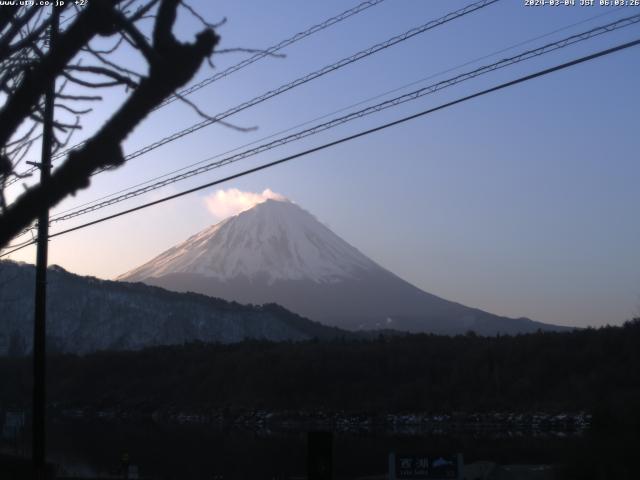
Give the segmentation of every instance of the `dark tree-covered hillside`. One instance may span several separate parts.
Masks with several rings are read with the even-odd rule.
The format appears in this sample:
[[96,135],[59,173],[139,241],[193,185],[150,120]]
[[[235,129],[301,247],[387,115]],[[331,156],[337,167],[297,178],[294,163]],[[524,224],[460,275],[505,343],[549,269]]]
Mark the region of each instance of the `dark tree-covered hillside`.
[[[544,333],[486,338],[471,334],[453,337],[429,335],[383,336],[371,341],[338,340],[295,343],[273,343],[252,341],[229,345],[190,344],[183,346],[161,347],[135,352],[104,352],[83,356],[65,355],[50,357],[49,389],[51,403],[65,407],[111,408],[148,414],[158,410],[181,409],[195,411],[223,408],[248,408],[375,412],[421,411],[426,412],[548,411],[583,410],[596,413],[595,420],[609,423],[619,420],[628,426],[640,427],[640,318],[621,327],[608,327],[563,333]],[[0,358],[0,401],[5,404],[28,404],[30,359]]]

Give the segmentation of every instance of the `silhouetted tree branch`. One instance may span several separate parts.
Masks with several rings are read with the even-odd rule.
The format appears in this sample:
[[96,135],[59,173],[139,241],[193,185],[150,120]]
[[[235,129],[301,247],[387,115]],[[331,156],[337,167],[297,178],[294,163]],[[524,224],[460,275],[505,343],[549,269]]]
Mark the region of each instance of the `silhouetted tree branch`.
[[[34,221],[43,206],[52,207],[68,196],[89,185],[91,175],[98,170],[117,167],[123,163],[122,142],[153,109],[192,78],[205,60],[211,56],[219,38],[209,24],[197,34],[193,43],[178,42],[172,32],[181,0],[153,0],[142,2],[132,14],[126,13],[138,2],[117,0],[92,0],[77,16],[71,25],[59,34],[54,47],[44,53],[41,45],[45,40],[50,18],[35,21],[37,8],[0,11],[0,64],[6,72],[0,75],[0,90],[6,99],[0,110],[0,192],[9,176],[16,176],[15,167],[33,142],[34,129],[20,133],[26,122],[41,122],[42,100],[47,84],[59,77],[66,78],[64,86],[74,84],[79,88],[100,88],[122,85],[131,90],[130,95],[106,123],[77,149],[73,150],[53,173],[47,186],[37,185],[29,188],[10,205],[6,206],[2,197],[0,221],[0,248],[6,246],[11,239]],[[64,102],[100,101],[100,96],[63,92],[60,88],[55,99],[67,113],[76,116],[74,123],[56,120],[55,129],[62,134],[80,128],[78,116],[91,110],[70,107]],[[134,72],[107,58],[126,42],[140,52],[148,67],[146,75]],[[93,38],[119,36],[113,47],[101,50],[92,48],[90,44]],[[151,17],[155,19],[151,40],[147,39],[135,22]],[[75,60],[83,53],[89,54],[102,65],[83,66]],[[56,148],[69,141],[62,141],[56,137]],[[80,78],[84,74],[97,78]]]

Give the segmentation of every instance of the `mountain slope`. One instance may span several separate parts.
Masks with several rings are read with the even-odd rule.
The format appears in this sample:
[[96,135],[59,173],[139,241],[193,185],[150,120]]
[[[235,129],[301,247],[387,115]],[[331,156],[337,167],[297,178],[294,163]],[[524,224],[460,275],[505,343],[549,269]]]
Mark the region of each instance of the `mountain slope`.
[[389,328],[402,331],[453,334],[473,330],[480,334],[521,333],[543,330],[556,330],[564,328],[528,320],[502,317],[446,300],[418,289],[377,264],[343,240],[300,207],[289,201],[268,200],[206,229],[137,268],[119,277],[120,280],[139,281],[177,291],[191,291],[245,303],[275,302],[299,314],[325,324],[352,330]]
[[[247,306],[195,294],[177,293],[146,285],[107,281],[70,274],[59,267],[51,267],[48,274],[47,323],[48,349],[52,351],[83,353],[106,349],[129,350],[158,345],[181,344],[194,341],[228,343],[241,341],[248,338],[279,341],[337,337],[347,333],[306,320],[277,305]],[[0,268],[0,354],[24,354],[30,351],[33,326],[34,266],[1,260]]]
[[336,235],[307,212],[289,201],[268,200],[244,212],[229,218],[202,231],[163,253],[149,262],[119,277],[119,280],[138,281],[153,277],[157,278],[172,273],[189,273],[225,281],[242,277],[265,280],[269,283],[292,280],[309,280],[319,283],[329,283],[352,277],[359,273],[381,268],[371,260]]

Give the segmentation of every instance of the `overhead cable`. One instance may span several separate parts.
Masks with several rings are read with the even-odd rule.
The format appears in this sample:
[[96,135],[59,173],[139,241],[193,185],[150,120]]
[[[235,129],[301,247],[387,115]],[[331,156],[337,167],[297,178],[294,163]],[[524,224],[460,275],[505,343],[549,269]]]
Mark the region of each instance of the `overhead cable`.
[[[419,26],[413,28],[391,38],[315,71],[298,78],[233,107],[212,117],[201,121],[187,128],[174,133],[141,148],[125,156],[124,161],[126,162],[197,131],[272,98],[344,67],[411,38],[493,4],[501,0],[481,0],[470,4],[462,8]],[[65,155],[78,146],[75,146],[58,153],[54,159]],[[100,173],[106,170],[100,170],[95,173]]]
[[[272,56],[281,50],[307,37],[345,20],[353,16],[381,3],[386,0],[368,0],[358,5],[309,28],[292,36],[266,49],[261,50],[250,57],[212,76],[207,78],[196,84],[184,89],[169,97],[153,110],[156,110],[167,105],[182,96],[183,97],[192,93],[218,80],[228,76],[268,56]],[[52,158],[54,160],[64,157],[71,151],[80,147],[86,143],[84,141],[55,154]],[[23,177],[32,173],[37,170],[37,167],[31,167],[24,172],[18,177],[14,177],[5,183],[8,186],[18,181],[20,177]],[[79,13],[73,15],[60,23],[65,23],[74,17]]]
[[[562,70],[623,50],[640,45],[640,38],[636,40],[622,44],[545,69],[454,100],[440,105],[364,131],[282,158],[202,185],[171,195],[110,215],[49,235],[52,238],[82,229],[162,203],[232,180],[320,151],[415,119],[494,92]],[[8,252],[2,253],[0,257],[7,256],[29,245],[24,245]]]
[[94,199],[57,212],[58,215],[77,210],[82,207],[96,203],[148,184],[160,179],[171,176],[223,156],[264,141],[324,119],[400,91],[410,87],[478,62],[521,46],[588,22],[601,17],[610,15],[624,7],[606,11],[579,21],[517,43],[493,52],[446,69],[384,92],[322,115],[252,141],[231,149],[151,178]]
[[216,161],[128,192],[123,194],[83,208],[79,208],[69,213],[57,215],[51,219],[51,223],[63,221],[95,211],[180,181],[238,161],[321,132],[360,118],[403,104],[463,82],[508,66],[543,55],[591,38],[640,22],[640,14],[638,14],[563,39],[522,53],[430,85],[331,120],[238,153]]

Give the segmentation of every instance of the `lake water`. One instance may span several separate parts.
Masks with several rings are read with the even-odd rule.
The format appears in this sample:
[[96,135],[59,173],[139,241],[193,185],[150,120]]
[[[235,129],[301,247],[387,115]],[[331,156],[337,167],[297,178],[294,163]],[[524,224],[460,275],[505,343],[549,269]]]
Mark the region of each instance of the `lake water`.
[[[304,476],[306,472],[307,450],[307,432],[288,429],[221,428],[215,425],[158,423],[150,421],[134,421],[65,419],[52,422],[49,428],[48,448],[50,460],[58,464],[70,476],[90,476],[116,474],[120,471],[124,452],[128,457],[129,464],[136,466],[141,476],[161,480],[176,479],[284,479]],[[445,428],[437,431],[386,431],[334,432],[333,464],[336,480],[387,474],[389,452],[430,454],[462,452],[466,464],[483,460],[503,464],[564,465],[561,478],[637,478],[633,469],[638,438],[621,434],[595,435],[586,433],[480,430],[450,433]]]

